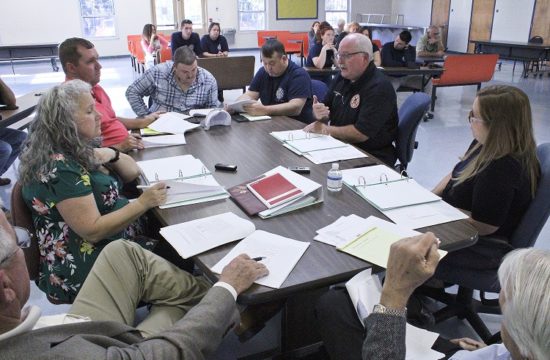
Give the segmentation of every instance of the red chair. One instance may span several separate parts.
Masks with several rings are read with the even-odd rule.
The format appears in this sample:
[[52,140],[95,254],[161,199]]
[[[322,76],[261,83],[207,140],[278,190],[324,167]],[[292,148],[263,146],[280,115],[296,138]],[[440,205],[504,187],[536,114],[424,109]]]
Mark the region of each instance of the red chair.
[[278,39],[286,33],[290,33],[287,31],[275,31],[263,30],[257,32],[258,46],[258,47],[262,47],[266,40],[271,39]]
[[372,41],[372,45],[373,44],[377,45],[380,50],[382,49],[382,45],[381,41],[377,39],[373,39]]

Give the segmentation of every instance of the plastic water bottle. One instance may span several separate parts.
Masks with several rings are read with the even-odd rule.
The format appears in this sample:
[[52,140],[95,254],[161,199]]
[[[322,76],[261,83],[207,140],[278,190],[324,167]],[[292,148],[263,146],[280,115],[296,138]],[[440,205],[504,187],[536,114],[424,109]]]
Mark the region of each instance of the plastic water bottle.
[[339,164],[337,163],[332,163],[332,166],[327,175],[327,188],[329,191],[336,192],[340,191],[342,188],[342,173],[340,169],[339,171]]

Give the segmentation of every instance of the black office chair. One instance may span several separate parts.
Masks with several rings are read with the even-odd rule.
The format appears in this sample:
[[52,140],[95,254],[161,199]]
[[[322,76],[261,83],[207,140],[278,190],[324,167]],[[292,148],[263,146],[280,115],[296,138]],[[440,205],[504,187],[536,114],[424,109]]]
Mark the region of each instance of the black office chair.
[[[485,299],[485,292],[499,293],[500,287],[496,270],[479,270],[461,269],[439,266],[436,271],[437,278],[447,283],[459,285],[458,293],[454,295],[447,293],[442,289],[438,290],[423,288],[422,293],[448,305],[434,314],[437,323],[456,316],[460,319],[466,319],[478,334],[486,343],[493,337],[477,313],[501,314],[497,299],[489,300]],[[535,196],[528,209],[509,241],[512,248],[524,248],[533,246],[538,237],[550,214],[550,143],[545,143],[538,146],[537,153],[541,167],[541,176]],[[480,291],[480,301],[473,299],[474,289]],[[502,240],[493,239],[496,245],[503,245]]]
[[[542,78],[542,73],[540,73],[540,69],[542,66],[545,59],[541,58],[537,60],[530,61],[528,65],[529,71],[533,72],[536,78],[537,74],[541,76]],[[530,38],[528,42],[534,44],[542,44],[544,43],[544,39],[540,36],[535,36],[531,38]]]
[[409,96],[401,106],[398,112],[399,117],[398,130],[398,134],[396,144],[397,156],[400,162],[395,166],[400,172],[406,170],[408,164],[412,158],[414,150],[418,147],[418,142],[415,141],[417,129],[421,121],[424,117],[429,108],[431,98],[427,94],[418,92]]
[[328,92],[329,89],[327,85],[323,82],[319,80],[312,79],[311,81],[312,91],[313,95],[316,95],[319,102],[323,102],[325,97]]

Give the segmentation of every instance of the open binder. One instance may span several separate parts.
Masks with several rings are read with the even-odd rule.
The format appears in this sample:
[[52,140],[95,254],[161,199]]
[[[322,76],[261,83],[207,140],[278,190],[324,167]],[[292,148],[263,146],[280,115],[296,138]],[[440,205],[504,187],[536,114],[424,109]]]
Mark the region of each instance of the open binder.
[[166,182],[169,187],[166,204],[159,206],[162,209],[192,204],[228,198],[230,196],[227,192],[216,180],[210,172],[199,159],[194,158],[191,154],[179,156],[141,161],[137,162],[147,183],[152,184],[161,181]]
[[309,160],[316,164],[326,163],[344,160],[367,157],[367,155],[351,145],[343,142],[328,135],[318,134],[302,131],[304,130],[294,130],[290,131],[281,131],[269,133],[282,143],[286,148],[300,156],[304,156]]
[[[250,216],[257,215],[264,219],[272,217],[318,203],[323,202],[323,191],[321,185],[281,166],[275,168],[258,177],[228,189],[232,199]],[[275,199],[273,203],[267,205],[271,199]]]

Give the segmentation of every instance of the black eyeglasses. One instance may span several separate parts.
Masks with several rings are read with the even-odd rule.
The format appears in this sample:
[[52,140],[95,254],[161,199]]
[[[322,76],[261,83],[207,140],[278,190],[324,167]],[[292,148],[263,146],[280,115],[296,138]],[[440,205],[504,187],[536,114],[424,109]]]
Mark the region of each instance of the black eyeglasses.
[[484,122],[484,120],[479,118],[476,118],[473,113],[473,109],[472,111],[471,109],[468,115],[468,120],[470,124],[473,122],[477,121],[480,122]]
[[32,236],[29,231],[25,228],[14,226],[13,228],[15,232],[16,236],[16,240],[17,246],[10,254],[0,261],[0,267],[16,254],[19,249],[24,249],[30,247],[31,243],[31,238]]

